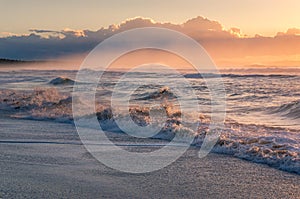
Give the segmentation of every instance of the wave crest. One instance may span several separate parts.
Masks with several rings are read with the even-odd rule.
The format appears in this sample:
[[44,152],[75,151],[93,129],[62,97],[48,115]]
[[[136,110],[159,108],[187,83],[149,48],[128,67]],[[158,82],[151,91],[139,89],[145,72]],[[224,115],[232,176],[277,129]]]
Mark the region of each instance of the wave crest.
[[296,119],[299,119],[300,117],[300,101],[292,101],[294,102],[287,103],[275,108],[273,106],[272,109],[268,112],[275,114],[280,114],[281,116],[288,117]]
[[59,77],[52,79],[49,83],[49,84],[56,85],[72,85],[76,82],[75,81],[69,78],[65,77]]

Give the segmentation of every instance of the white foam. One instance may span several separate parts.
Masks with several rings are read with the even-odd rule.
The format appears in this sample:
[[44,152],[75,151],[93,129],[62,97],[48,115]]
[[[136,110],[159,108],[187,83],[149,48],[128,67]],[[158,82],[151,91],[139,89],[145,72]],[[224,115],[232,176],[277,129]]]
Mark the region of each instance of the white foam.
[[[221,135],[221,137],[214,149],[215,152],[231,154],[237,157],[249,160],[255,162],[264,163],[277,168],[300,174],[300,137],[299,132],[281,128],[273,128],[257,125],[248,125],[236,123],[232,121],[227,121]],[[32,91],[10,90],[0,89],[0,106],[10,108],[15,111],[10,112],[15,117],[43,120],[53,120],[63,122],[72,122],[73,118],[72,111],[72,97],[68,94],[61,93],[55,88],[47,89],[36,89]],[[200,113],[191,113],[192,116],[189,122],[194,123],[201,121],[199,128],[196,132],[181,123],[180,112],[174,110],[171,104],[167,105],[161,105],[165,108],[168,118],[160,133],[153,137],[168,140],[172,140],[176,134],[183,137],[197,136],[193,144],[200,147],[207,132],[209,132],[209,118],[204,115],[196,117]],[[101,126],[105,129],[110,131],[121,132],[116,125],[110,107],[101,104],[97,106],[97,116],[100,121]],[[151,122],[156,122],[149,118],[149,109],[141,107],[133,107],[130,111],[132,115],[132,119],[138,124],[142,126],[148,125]],[[90,117],[86,115],[80,115],[77,117]]]

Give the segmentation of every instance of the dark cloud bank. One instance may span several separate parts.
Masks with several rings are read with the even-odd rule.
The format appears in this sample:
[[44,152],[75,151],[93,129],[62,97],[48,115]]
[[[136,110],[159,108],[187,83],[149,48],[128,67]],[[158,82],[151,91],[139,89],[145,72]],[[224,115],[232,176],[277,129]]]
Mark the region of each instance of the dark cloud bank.
[[112,25],[106,28],[102,28],[96,31],[85,30],[77,31],[67,29],[60,31],[31,29],[31,35],[15,36],[0,38],[0,58],[18,59],[27,60],[35,60],[54,59],[60,57],[78,54],[86,53],[92,49],[100,42],[114,34],[133,28],[153,26],[156,27],[164,27],[179,31],[190,36],[202,44],[211,55],[214,58],[218,60],[225,60],[233,58],[243,59],[243,57],[268,56],[287,56],[299,54],[300,50],[300,30],[296,29],[290,29],[284,33],[279,33],[273,37],[266,37],[258,35],[254,37],[246,37],[241,34],[240,30],[235,27],[225,31],[220,23],[202,17],[198,17],[193,19],[189,20],[182,24],[161,23],[155,22],[149,19],[141,18],[136,18],[128,20],[118,25]]

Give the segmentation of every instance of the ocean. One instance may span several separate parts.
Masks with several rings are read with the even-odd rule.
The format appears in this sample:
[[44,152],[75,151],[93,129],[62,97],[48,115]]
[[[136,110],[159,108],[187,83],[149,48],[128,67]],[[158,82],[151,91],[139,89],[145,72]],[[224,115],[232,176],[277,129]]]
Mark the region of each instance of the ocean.
[[[300,90],[300,75],[285,73],[266,73],[259,70],[252,72],[233,70],[222,70],[221,74],[222,78],[217,81],[222,81],[226,92],[226,117],[220,137],[212,152],[227,154],[253,162],[266,164],[272,167],[294,173],[300,174]],[[141,72],[135,72],[133,81],[144,81],[158,77],[168,78],[173,85],[166,85],[154,84],[140,86],[132,93],[124,93],[131,96],[129,109],[118,107],[121,111],[117,114],[113,113],[110,99],[119,80],[125,73],[121,71],[105,71],[96,90],[95,114],[102,128],[113,133],[120,133],[122,131],[116,128],[115,117],[122,117],[123,112],[129,111],[131,117],[139,126],[144,127],[153,122],[150,117],[150,108],[154,106],[158,109],[164,109],[168,116],[158,135],[153,136],[153,140],[171,140],[179,132],[183,137],[187,134],[195,136],[192,146],[200,147],[203,142],[203,137],[209,130],[211,107],[211,95],[204,79],[199,74],[186,72],[181,76],[165,73]],[[90,82],[76,82],[77,70],[2,70],[0,74],[0,109],[8,112],[10,117],[15,119],[48,120],[60,123],[73,123],[72,102],[77,98],[72,98],[73,86],[75,82],[83,85],[90,84]],[[189,122],[198,124],[197,131],[185,127],[180,118],[180,104],[176,95],[171,88],[175,86],[180,87],[185,90],[184,85],[178,85],[178,78],[183,78],[188,81],[197,99],[192,99],[188,92],[183,94],[183,101],[198,100],[200,111],[191,110],[189,116]],[[219,78],[214,74],[204,74],[207,79]],[[84,106],[88,105],[83,101],[79,101]],[[81,115],[77,117],[86,117],[86,115]],[[89,71],[94,74],[98,71]]]

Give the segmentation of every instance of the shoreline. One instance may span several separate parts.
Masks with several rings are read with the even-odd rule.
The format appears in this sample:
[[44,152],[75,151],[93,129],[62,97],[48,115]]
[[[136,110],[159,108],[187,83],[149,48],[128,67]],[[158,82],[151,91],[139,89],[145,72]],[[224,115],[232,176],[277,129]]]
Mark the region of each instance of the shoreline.
[[[129,197],[134,198],[155,198],[159,197],[168,198],[180,197],[185,198],[197,197],[232,198],[247,198],[251,197],[266,198],[298,198],[300,194],[299,175],[283,171],[261,164],[251,162],[227,155],[212,153],[200,160],[197,155],[198,150],[192,147],[180,158],[170,165],[160,170],[143,174],[133,174],[123,173],[109,168],[95,160],[80,143],[74,126],[70,124],[58,123],[47,121],[21,120],[8,118],[1,114],[0,121],[3,130],[0,136],[0,140],[12,140],[16,142],[0,142],[1,169],[0,198],[46,197],[65,198],[75,197],[80,198],[110,197],[119,198]],[[23,142],[30,139],[35,142]],[[132,150],[140,150],[137,146]]]

